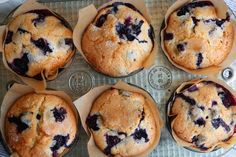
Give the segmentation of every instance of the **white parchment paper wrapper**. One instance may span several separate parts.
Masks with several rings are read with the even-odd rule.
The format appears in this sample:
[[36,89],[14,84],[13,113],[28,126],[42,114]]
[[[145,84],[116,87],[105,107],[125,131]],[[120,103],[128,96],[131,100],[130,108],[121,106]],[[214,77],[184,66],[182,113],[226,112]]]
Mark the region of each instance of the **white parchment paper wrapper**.
[[[115,2],[122,2],[129,3],[133,5],[142,13],[144,17],[148,22],[150,25],[151,23],[151,19],[146,7],[145,2],[144,0],[113,0],[109,2],[104,4],[97,9],[96,9],[94,5],[92,4],[86,7],[79,10],[78,21],[74,29],[73,34],[73,41],[76,47],[80,53],[87,62],[89,64],[93,67],[88,61],[86,58],[82,49],[81,41],[83,36],[83,34],[87,27],[88,27],[90,23],[92,23],[96,16],[99,10]],[[158,50],[158,46],[155,37],[154,38],[154,45],[152,50],[149,56],[145,62],[144,61],[143,67],[147,69],[151,67],[154,63],[155,60],[157,56]]]
[[[232,23],[233,21],[234,31],[235,29],[234,39],[231,51],[222,63],[217,66],[211,66],[206,68],[198,69],[194,70],[188,69],[177,64],[172,60],[165,48],[164,43],[164,36],[165,30],[167,27],[169,17],[174,11],[179,9],[180,8],[185,4],[194,1],[192,0],[177,0],[167,11],[165,15],[164,23],[165,25],[163,29],[161,31],[161,47],[168,59],[172,64],[178,68],[183,70],[189,73],[196,74],[205,75],[213,77],[217,77],[220,71],[222,70],[231,64],[236,58],[236,20],[231,18]],[[212,2],[216,8],[218,17],[223,19],[226,18],[226,13],[228,10],[228,8],[226,4],[223,0],[207,0]],[[200,1],[205,1],[203,0],[197,0]]]
[[[5,137],[5,117],[8,111],[15,101],[24,95],[35,92],[36,91],[32,88],[31,87],[19,84],[14,84],[8,91],[4,97],[3,101],[1,105],[0,114],[0,130],[5,144],[7,145],[7,143]],[[73,110],[77,120],[76,124],[78,124],[78,120],[79,116],[78,117],[78,112],[69,95],[62,91],[46,90],[38,92],[39,93],[48,94],[57,96],[63,99],[70,105],[72,110]],[[68,152],[70,148],[63,153],[64,154]],[[11,150],[11,149],[7,146],[8,149]],[[78,130],[78,127],[77,128]],[[76,139],[75,140],[76,142]]]
[[[200,82],[205,81],[211,81],[222,86],[230,92],[234,97],[236,100],[236,92],[224,82],[220,80],[216,79],[212,77],[207,77],[209,78],[200,79],[196,79],[185,82],[184,82],[176,89],[175,93],[177,93],[181,92],[183,88],[187,85],[189,85],[191,86]],[[183,146],[199,152],[200,152],[200,150],[195,147],[193,146],[196,146],[192,143],[187,142],[178,137],[178,136],[173,129],[173,126],[175,122],[175,118],[176,118],[175,116],[174,119],[173,119],[170,121],[171,133],[175,141],[179,144]],[[226,149],[232,147],[235,143],[236,145],[236,133],[234,133],[232,137],[226,141],[224,142],[219,142],[206,151],[201,151],[202,152],[210,152],[218,148],[224,148]],[[171,115],[170,111],[171,111],[172,102],[170,101],[168,104],[167,115],[169,118],[174,116],[176,115]],[[236,115],[236,105],[234,106],[232,106],[233,111]],[[171,99],[173,100],[176,98],[174,97]]]
[[93,89],[85,95],[74,101],[74,105],[75,104],[80,116],[82,125],[88,135],[90,135],[90,139],[87,146],[88,148],[88,152],[90,157],[106,157],[106,156],[96,145],[93,138],[90,133],[87,127],[86,123],[86,119],[89,114],[94,101],[98,96],[106,90],[112,88],[120,89],[128,91],[135,92],[139,93],[145,96],[150,108],[152,109],[153,114],[155,117],[156,124],[158,131],[156,137],[156,139],[152,146],[146,152],[136,157],[143,157],[148,155],[156,146],[159,142],[160,139],[161,129],[163,127],[163,123],[158,109],[154,100],[153,99],[147,92],[140,88],[125,83],[121,81],[120,81],[113,85],[106,85],[97,87]]
[[[45,89],[46,87],[46,81],[48,80],[52,80],[56,78],[58,74],[58,69],[57,72],[55,74],[46,78],[45,77],[44,71],[41,72],[42,80],[37,80],[33,78],[28,77],[24,77],[20,75],[19,75],[10,68],[7,63],[4,53],[4,40],[5,40],[8,29],[8,26],[6,25],[2,26],[0,26],[0,52],[3,52],[2,57],[4,65],[6,68],[18,76],[22,81],[35,89],[35,90],[40,91]],[[37,0],[27,0],[15,10],[11,17],[7,17],[14,19],[14,17],[15,17],[29,11],[33,10],[44,9],[48,10],[54,14],[57,17],[62,20],[64,20],[64,19],[56,14],[46,6],[43,5],[37,2],[35,1]],[[65,68],[71,64],[72,60],[71,58],[64,67],[60,67],[62,68]]]

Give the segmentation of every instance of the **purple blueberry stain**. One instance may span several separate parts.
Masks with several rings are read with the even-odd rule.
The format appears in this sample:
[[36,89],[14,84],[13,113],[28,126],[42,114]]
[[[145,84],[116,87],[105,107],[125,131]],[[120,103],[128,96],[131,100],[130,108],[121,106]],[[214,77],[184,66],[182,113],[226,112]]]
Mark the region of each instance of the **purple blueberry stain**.
[[146,143],[147,142],[149,141],[148,135],[146,131],[146,129],[138,128],[136,129],[135,130],[135,131],[132,135],[135,140],[139,140],[144,139]]
[[95,114],[91,116],[88,116],[86,120],[86,125],[87,123],[88,127],[95,131],[98,131],[99,129],[97,122],[99,117],[99,115]]
[[196,64],[198,68],[200,67],[203,60],[203,56],[202,53],[199,53],[195,56],[197,57],[197,61]]
[[12,31],[8,31],[7,34],[5,41],[5,44],[10,44],[8,43],[12,42],[13,32]]
[[235,105],[235,100],[231,93],[227,90],[219,92],[218,91],[218,95],[221,99],[223,104],[226,108],[228,108],[233,105]]
[[33,19],[32,22],[36,28],[37,26],[37,25],[44,22],[46,17],[49,16],[54,16],[54,14],[48,10],[44,9],[40,9],[42,10],[33,10],[26,13],[33,13],[37,14],[37,18]]
[[111,151],[112,147],[113,147],[119,143],[121,142],[121,140],[118,136],[106,135],[105,134],[107,146],[104,150],[104,153],[107,155],[111,155]]
[[55,108],[51,110],[53,112],[53,116],[54,116],[56,122],[62,122],[64,120],[67,113],[67,111],[62,107],[59,108],[59,109],[55,107]]
[[213,4],[209,1],[199,1],[195,2],[192,2],[187,4],[178,10],[177,15],[177,16],[181,16],[185,15],[185,14],[190,12],[191,10],[191,9],[199,7],[213,6]]
[[70,49],[74,49],[75,48],[73,43],[73,39],[71,38],[65,38],[64,41],[65,41],[65,45],[68,45],[72,48]]
[[227,132],[231,131],[230,130],[230,127],[226,124],[222,118],[214,118],[216,119],[212,119],[211,124],[212,122],[212,126],[216,129],[218,129],[221,125],[225,130]]
[[95,24],[96,27],[102,27],[105,22],[106,21],[108,16],[110,13],[111,12],[107,12],[107,13],[100,16],[97,20]]
[[26,53],[25,52],[21,58],[18,58],[14,59],[12,63],[8,63],[9,67],[18,74],[21,75],[26,76],[26,74],[28,70],[28,62],[29,64],[28,54]]
[[186,90],[189,92],[193,92],[198,90],[198,89],[197,85],[193,85],[191,86]]
[[29,128],[29,124],[26,123],[26,121],[22,121],[22,117],[26,114],[28,113],[22,113],[18,116],[16,116],[14,115],[10,117],[8,117],[8,121],[11,123],[14,123],[17,127],[16,126],[17,132],[17,133],[21,133],[28,128]]
[[212,103],[212,107],[217,105],[217,101],[214,101],[213,99]]
[[69,134],[65,135],[67,136],[59,135],[54,136],[53,141],[56,143],[53,143],[53,144],[50,148],[54,155],[55,156],[59,155],[58,154],[57,151],[62,147],[68,147],[67,144],[68,141],[70,137],[69,138]]
[[203,112],[205,109],[205,107],[203,106],[198,106],[198,108],[200,108]]
[[185,51],[186,45],[187,47],[187,42],[182,43],[177,44],[177,46],[176,47],[179,52]]
[[193,124],[200,126],[205,126],[206,122],[202,117],[200,118],[199,118],[193,122],[195,123]]
[[164,40],[172,40],[174,37],[173,33],[165,32],[164,35]]
[[49,47],[49,44],[47,40],[42,38],[40,38],[36,40],[35,40],[31,38],[31,42],[42,51],[45,56],[47,53],[50,53],[54,51]]

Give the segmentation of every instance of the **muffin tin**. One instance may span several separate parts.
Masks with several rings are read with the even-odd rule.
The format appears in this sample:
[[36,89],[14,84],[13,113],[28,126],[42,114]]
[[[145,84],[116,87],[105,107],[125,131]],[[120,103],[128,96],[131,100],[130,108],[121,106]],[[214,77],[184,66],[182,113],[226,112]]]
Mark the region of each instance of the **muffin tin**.
[[[158,46],[158,60],[155,61],[155,65],[148,70],[145,69],[132,76],[124,78],[110,78],[96,72],[88,65],[81,55],[77,53],[70,67],[66,70],[53,81],[48,82],[48,87],[57,90],[63,90],[71,96],[73,100],[86,93],[90,88],[101,85],[114,83],[121,79],[126,82],[134,84],[148,91],[156,101],[160,110],[162,118],[165,122],[166,117],[165,112],[166,103],[172,92],[176,87],[184,81],[199,77],[199,75],[192,75],[178,69],[171,64]],[[203,157],[214,156],[221,156],[230,150],[226,150],[220,149],[210,153],[202,154],[190,151],[180,147],[173,140],[166,127],[162,129],[161,139],[159,144],[156,148],[149,156],[150,157],[158,156],[163,157],[173,156],[178,157],[199,156]],[[45,1],[43,3],[62,16],[74,27],[77,21],[77,14],[78,10],[92,3],[99,6],[109,0],[89,0],[75,1],[55,0]],[[161,25],[163,21],[165,13],[168,8],[176,0],[146,0],[146,5],[150,14],[156,37],[158,44],[160,43],[159,34]],[[14,80],[21,83],[20,79],[5,68],[2,62],[0,62],[0,88],[1,86],[0,95],[0,100],[2,100],[7,90],[8,83],[10,83]],[[79,136],[79,140],[76,147],[66,155],[67,157],[78,156],[88,156],[86,144],[87,146],[88,137],[80,124],[79,129],[80,134]],[[230,79],[226,79],[229,85],[236,90],[236,79],[234,79],[234,70],[236,67],[236,63],[233,63],[230,68],[233,69],[230,73],[226,72],[223,76],[232,75]],[[73,79],[69,79],[73,75],[74,75]],[[84,89],[78,92],[80,88]]]

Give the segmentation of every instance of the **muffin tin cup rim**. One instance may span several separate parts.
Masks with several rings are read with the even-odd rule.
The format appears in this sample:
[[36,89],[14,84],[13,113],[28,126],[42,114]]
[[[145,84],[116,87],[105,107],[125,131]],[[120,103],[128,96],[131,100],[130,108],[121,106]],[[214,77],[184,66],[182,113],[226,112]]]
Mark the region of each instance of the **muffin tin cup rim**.
[[[210,153],[218,150],[223,148],[216,145],[211,151],[206,151],[206,152],[195,149],[190,148],[192,147],[183,146],[177,142],[172,133],[173,131],[171,125],[173,120],[175,119],[176,115],[169,115],[170,111],[170,107],[171,109],[173,102],[171,101],[175,98],[175,94],[182,91],[187,85],[191,85],[191,86],[197,83],[204,81],[211,81],[222,86],[226,89],[236,98],[236,92],[229,87],[226,83],[222,81],[211,77],[206,77],[208,78],[200,78],[194,79],[187,81],[183,82],[177,86],[175,90],[172,93],[166,104],[166,123],[167,129],[171,136],[174,141],[181,146],[186,149],[193,152],[200,153]],[[232,147],[230,148],[226,148],[230,150]],[[180,140],[182,139],[177,139]],[[172,118],[174,119],[171,119]],[[231,144],[232,146],[232,143]]]
[[[47,82],[49,82],[55,80],[55,79],[63,74],[73,62],[75,57],[76,52],[76,48],[75,45],[72,53],[73,53],[70,58],[63,67],[58,68],[56,74],[52,76],[50,76],[51,78],[46,79],[42,70],[41,74],[42,80],[35,79],[34,77],[24,76],[18,74],[11,69],[7,64],[4,53],[4,43],[6,35],[8,31],[8,24],[16,17],[13,17],[14,13],[23,5],[24,5],[29,2],[33,2],[40,5],[45,8],[39,8],[38,10],[48,10],[49,11],[57,18],[65,23],[66,27],[72,31],[73,33],[73,29],[69,23],[65,18],[49,8],[41,4],[36,2],[33,0],[28,0],[14,8],[7,16],[4,20],[3,23],[5,27],[5,33],[3,33],[4,38],[3,39],[3,43],[1,43],[3,47],[3,55],[2,53],[3,58],[4,66],[9,70],[20,78],[24,82],[37,90],[44,90],[46,87]],[[18,16],[26,13],[29,11],[30,11],[37,10],[36,8],[31,9],[33,10],[24,11],[26,12],[22,12],[18,15],[15,16]],[[31,80],[35,81],[32,86],[32,81],[29,81]],[[35,87],[34,84],[37,84]]]
[[[160,38],[161,50],[165,55],[171,64],[180,69],[188,73],[192,74],[205,75],[209,77],[218,77],[220,71],[227,67],[236,59],[236,55],[233,55],[236,50],[236,17],[233,13],[231,9],[228,7],[224,1],[212,0],[206,0],[212,2],[219,11],[220,9],[221,14],[219,15],[222,16],[222,12],[229,12],[232,14],[233,18],[233,20],[231,17],[232,24],[233,22],[234,32],[234,41],[233,41],[231,50],[225,58],[219,65],[212,66],[206,67],[208,68],[196,69],[194,70],[188,69],[174,62],[171,58],[167,51],[165,50],[164,41],[164,33],[167,26],[168,19],[169,17],[174,11],[187,3],[194,1],[195,0],[178,0],[170,6],[167,11],[164,18],[162,26],[160,29]],[[200,1],[204,1],[202,0],[197,0]],[[221,8],[219,7],[220,5],[221,7]],[[227,9],[227,10],[224,9],[228,8]]]
[[[23,85],[18,83],[14,83],[11,87],[6,93],[3,99],[2,104],[0,110],[0,121],[4,123],[0,127],[1,127],[0,132],[0,140],[5,149],[10,156],[13,153],[10,147],[7,143],[5,137],[5,123],[6,115],[7,113],[14,103],[16,101],[23,96],[32,93],[37,93],[32,87],[25,85]],[[71,143],[62,153],[61,156],[63,156],[70,153],[75,147],[79,140],[79,134],[80,118],[79,113],[77,109],[70,96],[63,91],[59,91],[52,89],[49,89],[39,92],[39,94],[46,94],[53,95],[57,96],[61,98],[68,103],[75,116],[76,122],[76,132],[74,140]],[[7,98],[9,100],[10,97],[6,98],[7,94],[9,94],[9,92],[13,92],[10,94],[14,94],[15,98],[14,100],[10,100],[10,102],[6,101],[8,102],[7,105],[3,105],[4,104]],[[4,108],[5,110],[3,111],[3,106],[5,107],[7,106],[7,108]],[[20,90],[23,89],[25,90]]]

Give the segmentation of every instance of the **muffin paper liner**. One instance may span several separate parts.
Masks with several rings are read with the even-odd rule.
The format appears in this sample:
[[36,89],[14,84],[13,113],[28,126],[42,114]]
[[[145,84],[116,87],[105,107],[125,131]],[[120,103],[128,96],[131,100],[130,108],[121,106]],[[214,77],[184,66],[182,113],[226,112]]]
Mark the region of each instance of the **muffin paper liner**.
[[[4,97],[1,105],[0,112],[0,129],[4,145],[10,152],[14,154],[15,153],[11,151],[10,147],[8,147],[5,137],[5,117],[7,113],[10,108],[14,103],[17,100],[21,97],[29,93],[33,93],[36,90],[31,87],[15,83],[8,91]],[[65,100],[71,107],[71,108],[74,112],[76,119],[76,123],[77,125],[79,121],[78,119],[79,117],[78,112],[69,95],[62,91],[46,90],[38,92],[35,93],[37,93],[48,94],[57,96]],[[74,140],[72,143],[71,147],[66,149],[63,153],[64,154],[66,154],[74,145],[72,144],[77,141],[78,133],[78,126],[75,128],[77,128],[76,135]]]
[[[113,0],[109,2],[104,4],[97,9],[96,9],[94,5],[92,4],[86,7],[79,10],[78,17],[78,21],[73,31],[73,40],[74,44],[80,53],[89,65],[95,70],[103,74],[103,73],[97,70],[86,58],[82,49],[81,41],[83,36],[84,31],[86,30],[90,23],[92,23],[96,16],[98,12],[98,11],[115,2],[122,2],[129,3],[133,5],[142,13],[144,17],[148,22],[150,25],[151,23],[151,19],[146,7],[145,2],[144,0]],[[155,36],[154,39],[153,48],[149,56],[143,65],[143,68],[147,69],[151,67],[156,59],[158,51],[158,47]],[[142,68],[140,69],[135,71],[127,75],[128,76],[140,71]],[[120,76],[123,77],[127,77],[125,76]],[[108,76],[111,77],[113,76]]]
[[160,139],[161,129],[163,127],[163,123],[158,109],[155,102],[151,96],[147,92],[140,88],[132,85],[127,84],[124,82],[120,81],[113,85],[107,85],[96,87],[89,92],[85,95],[74,101],[74,103],[79,113],[82,125],[86,132],[90,137],[90,138],[87,145],[89,156],[92,157],[96,156],[97,157],[106,157],[106,156],[96,145],[94,141],[94,139],[88,128],[86,124],[86,119],[89,114],[94,101],[96,100],[96,98],[106,90],[111,88],[120,89],[128,91],[135,92],[139,93],[146,97],[146,100],[150,103],[148,103],[154,116],[155,116],[156,126],[158,129],[155,142],[153,144],[148,150],[137,156],[138,157],[143,157],[148,155],[156,146],[159,142]]
[[[160,37],[161,35],[161,47],[164,53],[167,57],[170,62],[175,66],[180,69],[185,71],[189,73],[196,74],[205,75],[215,77],[217,77],[220,71],[229,66],[236,58],[236,19],[231,17],[231,22],[233,23],[234,29],[234,40],[233,42],[231,51],[227,56],[222,62],[222,63],[216,66],[211,66],[206,68],[198,69],[194,70],[188,69],[180,65],[179,65],[172,60],[168,53],[165,49],[164,42],[164,34],[165,30],[167,27],[169,17],[174,11],[178,9],[185,4],[194,1],[192,0],[178,0],[171,6],[170,6],[165,15],[164,23],[164,27],[165,28],[161,29]],[[218,17],[222,18],[226,18],[226,14],[229,9],[225,2],[222,0],[207,0],[212,2],[216,8]],[[203,0],[197,0],[200,1],[205,1]]]
[[[178,136],[175,132],[173,128],[174,122],[175,124],[175,118],[179,115],[173,115],[169,112],[171,112],[172,102],[175,98],[176,93],[179,93],[187,85],[193,85],[203,81],[211,81],[216,83],[224,87],[225,88],[236,98],[236,92],[224,82],[220,80],[211,77],[207,78],[201,79],[196,79],[185,82],[182,83],[173,93],[171,100],[168,101],[167,106],[167,119],[169,119],[169,124],[166,125],[170,125],[171,129],[171,133],[174,139],[178,144],[182,146],[198,152],[209,152],[213,151],[218,148],[223,148],[228,149],[234,145],[235,143],[236,145],[236,133],[233,134],[228,140],[219,142],[217,143],[206,151],[201,151],[195,147],[196,146],[192,143],[187,142],[180,138]],[[236,106],[231,106],[233,110],[233,111],[236,115]],[[171,121],[170,118],[173,118]]]
[[[8,31],[8,26],[6,25],[2,25],[4,26],[0,26],[0,52],[3,52],[2,55],[3,62],[5,67],[12,72],[18,76],[23,82],[32,87],[37,91],[45,90],[46,88],[46,83],[47,79],[48,81],[52,80],[56,78],[59,72],[57,71],[60,69],[57,69],[56,73],[53,75],[46,78],[45,75],[44,71],[41,71],[42,80],[37,80],[33,78],[27,77],[26,77],[19,75],[10,68],[7,63],[4,53],[4,43],[7,31]],[[43,5],[37,2],[35,1],[37,0],[26,0],[25,2],[16,9],[10,18],[13,18],[24,13],[32,10],[43,9],[49,10],[52,13],[58,18],[61,20],[65,20],[63,18],[58,15],[46,6]],[[65,66],[60,68],[64,68],[68,67],[71,64],[73,56],[70,60],[68,60]]]

